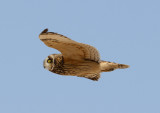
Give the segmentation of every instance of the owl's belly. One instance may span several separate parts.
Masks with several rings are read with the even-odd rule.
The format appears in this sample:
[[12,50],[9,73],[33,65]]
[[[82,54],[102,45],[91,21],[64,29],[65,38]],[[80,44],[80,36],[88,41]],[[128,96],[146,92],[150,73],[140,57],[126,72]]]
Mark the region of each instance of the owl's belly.
[[100,73],[100,67],[99,63],[92,61],[83,61],[85,62],[80,62],[74,63],[70,64],[72,63],[64,63],[63,68],[59,69],[58,68],[55,70],[58,70],[53,72],[61,75],[71,75],[75,76],[74,75],[78,76],[85,75],[87,73],[91,73],[89,74],[94,73]]

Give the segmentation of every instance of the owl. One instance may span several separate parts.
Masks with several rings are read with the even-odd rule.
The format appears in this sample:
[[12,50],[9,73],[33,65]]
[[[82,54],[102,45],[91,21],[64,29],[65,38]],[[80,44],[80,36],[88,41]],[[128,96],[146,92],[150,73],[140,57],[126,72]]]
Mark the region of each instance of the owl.
[[52,54],[50,55],[45,59],[43,64],[44,68],[54,73],[61,75],[72,76],[83,77],[96,81],[100,78],[100,73],[103,72],[108,72],[112,71],[116,69],[122,69],[127,68],[130,66],[128,65],[122,64],[106,61],[104,61],[100,60],[100,56],[98,50],[95,48],[89,45],[77,42],[70,39],[60,34],[52,32],[48,32],[48,29],[46,29],[42,31],[39,36],[39,39],[44,42],[44,44],[48,46],[49,47],[56,49],[62,53],[60,54]]

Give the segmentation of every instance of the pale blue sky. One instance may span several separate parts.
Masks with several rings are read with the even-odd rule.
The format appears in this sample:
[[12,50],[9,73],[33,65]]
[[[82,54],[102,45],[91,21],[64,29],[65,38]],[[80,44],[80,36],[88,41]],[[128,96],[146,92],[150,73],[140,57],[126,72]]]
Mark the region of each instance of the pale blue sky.
[[[1,50],[0,59],[0,113],[160,113],[160,59],[160,1],[158,0],[43,0],[0,0],[0,52]],[[102,73],[99,81],[95,82],[84,78],[59,76],[48,71],[43,68],[43,60],[50,54],[59,52],[44,45],[38,38],[39,33],[47,27],[51,32],[56,32],[64,35],[76,41],[89,44],[96,47],[99,51],[101,55],[101,59],[104,60],[128,64],[132,67],[128,69],[122,70],[117,70],[113,72]]]

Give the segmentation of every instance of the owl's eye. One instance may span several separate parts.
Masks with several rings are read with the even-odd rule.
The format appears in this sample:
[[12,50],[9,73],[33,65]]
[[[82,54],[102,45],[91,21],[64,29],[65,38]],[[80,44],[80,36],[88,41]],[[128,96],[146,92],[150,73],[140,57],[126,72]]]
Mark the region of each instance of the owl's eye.
[[47,63],[52,63],[52,61],[53,60],[49,59],[48,58]]

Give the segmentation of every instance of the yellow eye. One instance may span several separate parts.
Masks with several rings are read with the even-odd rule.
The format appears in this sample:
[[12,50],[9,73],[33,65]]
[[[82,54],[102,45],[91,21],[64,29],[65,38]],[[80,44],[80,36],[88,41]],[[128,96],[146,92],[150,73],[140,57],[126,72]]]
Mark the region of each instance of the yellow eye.
[[47,62],[50,63],[53,61],[50,59],[48,59]]

